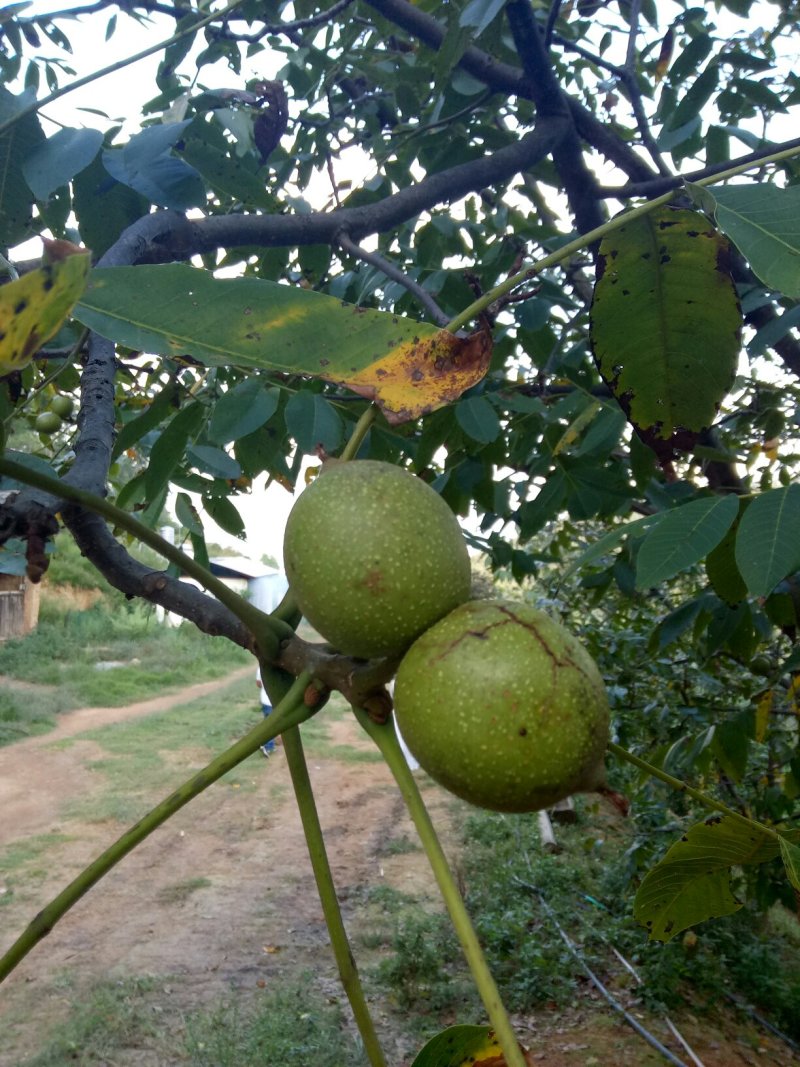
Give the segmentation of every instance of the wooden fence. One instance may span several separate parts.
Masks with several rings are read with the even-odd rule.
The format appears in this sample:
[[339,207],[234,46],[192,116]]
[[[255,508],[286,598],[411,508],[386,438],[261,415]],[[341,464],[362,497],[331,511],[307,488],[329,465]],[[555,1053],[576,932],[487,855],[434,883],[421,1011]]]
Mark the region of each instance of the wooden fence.
[[35,628],[38,620],[40,587],[28,581],[27,577],[0,573],[0,641],[26,634]]

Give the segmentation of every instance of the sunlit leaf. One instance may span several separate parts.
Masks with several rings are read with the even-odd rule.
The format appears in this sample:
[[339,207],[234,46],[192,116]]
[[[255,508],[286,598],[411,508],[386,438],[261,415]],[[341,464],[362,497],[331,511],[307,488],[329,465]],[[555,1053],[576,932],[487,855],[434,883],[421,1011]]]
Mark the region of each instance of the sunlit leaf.
[[711,424],[720,403],[732,385],[738,356],[741,316],[736,289],[727,266],[728,244],[701,213],[680,209],[665,208],[633,220],[607,236],[601,245],[591,316],[592,345],[602,375],[642,436],[657,450],[665,442],[685,449],[693,444],[699,431]]
[[779,187],[769,184],[744,184],[715,188],[712,195],[716,203],[715,216],[720,226],[736,245],[748,261],[755,274],[769,286],[794,298],[800,297],[800,186]]
[[378,311],[366,310],[310,290],[251,278],[217,279],[209,273],[182,264],[96,269],[74,315],[97,332],[133,349],[172,356],[187,354],[209,365],[252,367],[312,376],[340,384],[379,404],[391,423],[411,419],[449,403],[484,376],[491,354],[491,340],[485,332],[461,339],[434,326]]
[[734,496],[696,500],[667,512],[645,537],[637,555],[636,570],[636,587],[642,589],[657,585],[701,560],[719,544],[738,514],[738,499]]
[[741,907],[741,903],[734,898],[730,888],[730,868],[735,865],[762,864],[779,854],[779,842],[753,824],[747,826],[727,816],[715,816],[690,828],[687,832],[646,875],[636,895],[633,916],[648,929],[651,939],[667,941],[685,929],[707,919],[733,913]]
[[49,262],[0,288],[0,375],[23,367],[31,361],[43,344],[55,335],[85,288],[90,268],[90,253],[64,242],[51,242],[64,253],[63,257]]
[[779,581],[800,567],[800,486],[792,485],[763,493],[751,501],[739,523],[735,551],[736,563],[750,594],[754,596],[767,596]]

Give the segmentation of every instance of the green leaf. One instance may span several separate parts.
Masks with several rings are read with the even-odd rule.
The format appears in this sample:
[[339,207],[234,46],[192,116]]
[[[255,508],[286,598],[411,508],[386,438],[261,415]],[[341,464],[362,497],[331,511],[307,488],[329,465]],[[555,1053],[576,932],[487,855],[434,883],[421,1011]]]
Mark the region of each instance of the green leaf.
[[619,525],[590,545],[575,559],[565,568],[561,575],[561,583],[579,570],[605,555],[615,548],[624,538],[644,532],[656,522],[659,516],[646,516],[639,519]]
[[203,537],[203,528],[201,519],[188,494],[182,492],[177,494],[175,505],[176,516],[187,531],[192,535]]
[[780,580],[800,568],[800,486],[793,485],[763,492],[751,502],[740,521],[736,541],[735,557],[738,568],[750,594],[757,597],[767,596]]
[[178,412],[153,445],[145,478],[145,487],[147,499],[152,501],[164,487],[181,461],[186,444],[199,430],[205,418],[204,408],[199,402],[195,402]]
[[216,444],[223,445],[247,435],[263,426],[276,411],[278,404],[278,394],[276,390],[267,390],[255,377],[241,382],[220,397],[215,404],[208,430],[208,437]]
[[457,1025],[448,1028],[433,1037],[415,1057],[411,1067],[480,1067],[481,1062],[494,1058],[494,1064],[498,1062],[497,1058],[501,1053],[500,1045],[492,1037],[493,1032],[489,1026]]
[[285,419],[288,432],[297,442],[299,449],[306,453],[314,453],[319,446],[328,453],[337,450],[342,440],[343,427],[341,418],[325,397],[305,391],[297,392],[288,402],[285,411]]
[[96,156],[103,141],[102,132],[92,129],[74,129],[65,127],[37,147],[28,155],[23,164],[23,174],[28,185],[38,200],[45,200],[57,189],[66,184],[77,174],[88,166]]
[[[23,176],[23,161],[45,138],[37,117],[32,114],[17,121],[0,136],[0,247],[8,248],[22,241],[31,234],[33,197]],[[0,86],[0,124],[9,121],[34,98],[35,94],[28,90],[16,97]]]
[[[736,604],[747,596],[747,588],[736,564],[735,552],[736,538],[738,531],[738,520],[735,520],[717,546],[708,555],[705,562],[706,573],[710,583],[717,595],[729,604]],[[739,515],[743,514],[749,500],[739,500]]]
[[657,585],[701,560],[720,543],[738,514],[738,500],[734,495],[720,498],[707,498],[696,500],[665,513],[644,539],[638,553],[636,565],[636,587],[641,590]]
[[182,158],[202,175],[213,189],[253,207],[271,208],[274,204],[274,199],[266,188],[264,179],[256,173],[254,160],[250,166],[250,158],[230,155],[199,137],[188,138],[180,151]]
[[129,187],[118,182],[109,175],[98,154],[84,170],[77,174],[73,182],[73,205],[78,221],[81,238],[97,257],[103,254],[129,225],[148,212],[149,201]]
[[146,128],[132,137],[124,147],[104,150],[102,157],[103,165],[112,177],[143,195],[154,204],[180,211],[205,204],[205,186],[197,171],[182,160],[170,154],[171,149],[191,120],[181,122],[162,124]]
[[779,187],[765,183],[729,186],[715,189],[713,195],[716,205],[715,216],[718,223],[746,258],[755,274],[770,287],[796,299],[800,297],[800,186]]
[[800,847],[788,841],[785,837],[780,836],[780,850],[787,876],[791,884],[796,890],[800,891]]
[[712,422],[719,405],[733,383],[739,348],[741,315],[735,286],[726,266],[727,244],[703,215],[689,210],[665,208],[634,220],[607,236],[601,244],[597,279],[591,311],[591,338],[599,370],[635,426],[666,442],[685,431],[697,433]]
[[218,497],[207,495],[203,497],[203,507],[213,521],[225,531],[233,536],[242,537],[245,531],[245,525],[237,509],[227,497]]
[[97,332],[135,350],[173,356],[187,353],[209,365],[254,367],[322,378],[341,384],[380,404],[390,421],[401,422],[451,402],[483,377],[491,357],[491,340],[483,333],[462,339],[436,327],[388,313],[360,308],[314,291],[249,277],[221,278],[183,264],[96,269],[73,315]]
[[756,865],[772,860],[779,852],[778,840],[758,829],[756,823],[747,826],[726,816],[715,816],[690,828],[687,832],[646,875],[636,895],[634,906],[634,917],[649,929],[651,939],[667,941],[685,929],[705,920],[736,912],[742,905],[732,895],[729,882],[730,868],[735,865]]
[[459,25],[473,29],[475,37],[479,36],[487,26],[491,23],[504,7],[506,0],[470,0],[459,17]]
[[484,444],[494,442],[501,432],[501,425],[496,410],[488,399],[483,396],[474,396],[462,400],[456,405],[455,412],[457,421],[466,434],[474,440]]
[[221,449],[207,445],[192,445],[185,450],[188,463],[196,468],[217,478],[232,479],[238,478],[242,471],[237,461]]
[[150,431],[159,426],[164,419],[179,391],[178,383],[171,379],[156,396],[145,410],[122,426],[115,440],[112,452],[112,460],[116,458],[139,441]]

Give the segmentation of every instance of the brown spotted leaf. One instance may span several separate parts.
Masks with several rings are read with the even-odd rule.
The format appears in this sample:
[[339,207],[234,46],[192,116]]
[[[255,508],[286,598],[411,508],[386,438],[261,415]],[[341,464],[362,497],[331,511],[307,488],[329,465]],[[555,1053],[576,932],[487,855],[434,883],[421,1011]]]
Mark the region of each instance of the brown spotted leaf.
[[55,335],[69,314],[85,287],[90,270],[90,253],[67,242],[46,242],[46,260],[41,268],[29,272],[20,278],[0,287],[0,376],[28,365],[45,343]]
[[597,366],[638,433],[663,459],[671,456],[673,448],[691,449],[701,431],[711,424],[721,402],[733,384],[739,350],[742,317],[735,286],[728,267],[730,245],[702,213],[666,207],[629,222],[606,237],[601,244],[591,316],[591,339]]
[[442,329],[431,338],[416,338],[397,346],[392,352],[363,371],[339,381],[359,394],[379,404],[390,423],[400,423],[420,416],[452,402],[484,376],[488,367],[492,351],[490,334],[484,330],[465,338],[460,338]]
[[379,404],[389,420],[396,423],[422,415],[454,400],[486,373],[491,349],[488,334],[462,340],[430,324],[379,311],[361,308],[304,288],[249,278],[224,279],[183,264],[96,269],[74,315],[100,334],[135,350],[172,356],[188,355],[207,365],[251,367],[314,377],[344,385]]
[[742,906],[731,893],[730,878],[732,866],[756,865],[772,860],[779,852],[781,842],[766,833],[754,822],[750,826],[726,816],[713,816],[693,826],[686,833],[645,876],[637,892],[634,904],[634,917],[649,930],[651,939],[667,941],[685,929],[705,920],[733,913]]
[[[434,1036],[417,1055],[411,1067],[506,1067],[507,1062],[491,1027],[461,1024],[447,1028]],[[533,1059],[527,1051],[523,1049],[523,1054],[526,1063],[533,1065]]]

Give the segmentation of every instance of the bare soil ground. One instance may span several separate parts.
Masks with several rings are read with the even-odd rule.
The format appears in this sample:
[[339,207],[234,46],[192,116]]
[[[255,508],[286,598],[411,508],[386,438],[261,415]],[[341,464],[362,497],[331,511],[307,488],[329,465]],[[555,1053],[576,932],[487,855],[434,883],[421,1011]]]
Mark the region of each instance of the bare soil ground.
[[[19,1067],[40,1047],[47,1027],[65,1016],[70,1003],[64,991],[67,975],[71,996],[97,979],[155,976],[161,1021],[179,1033],[188,1012],[236,993],[252,998],[285,976],[310,971],[315,986],[330,998],[344,1003],[311,873],[305,844],[282,751],[268,761],[255,756],[244,764],[237,783],[219,782],[171,820],[111,872],[41,942],[3,985],[0,1000],[0,1066]],[[39,868],[0,910],[0,950],[10,944],[37,910],[125,828],[120,823],[84,821],[68,813],[69,803],[100,788],[92,765],[103,752],[98,742],[78,738],[88,728],[158,712],[207,694],[250,671],[246,669],[221,681],[194,686],[169,697],[114,709],[85,709],[63,716],[55,731],[0,750],[0,850],[47,840],[47,852]],[[358,932],[367,887],[384,884],[438,905],[433,879],[421,852],[387,853],[386,840],[413,833],[384,764],[312,757],[310,771],[346,921],[352,935]],[[663,1062],[590,992],[566,1011],[544,1011],[516,1021],[536,1063],[557,1067],[598,1064],[640,1065]],[[714,1023],[682,1017],[679,1023],[706,1067],[794,1063],[788,1048],[763,1031],[726,1015]],[[390,1008],[377,1001],[373,1009],[391,1067],[409,1064],[415,1052]],[[433,787],[425,795],[449,853],[458,851],[449,826],[450,799]],[[113,1061],[121,1067],[161,1067],[167,1062],[156,1048],[140,1047]],[[357,748],[370,746],[350,719],[331,723],[331,742]],[[174,755],[176,784],[204,762],[189,746]],[[679,1056],[682,1050],[660,1029],[659,1035]]]

